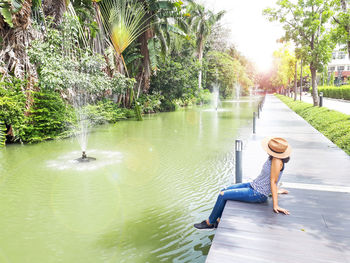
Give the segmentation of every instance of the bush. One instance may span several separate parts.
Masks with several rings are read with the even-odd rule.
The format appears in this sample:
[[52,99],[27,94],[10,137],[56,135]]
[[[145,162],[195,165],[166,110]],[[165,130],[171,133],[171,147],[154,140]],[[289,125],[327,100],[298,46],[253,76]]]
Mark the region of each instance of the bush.
[[91,122],[93,124],[115,123],[119,120],[128,118],[129,114],[124,110],[118,107],[116,103],[109,99],[106,99],[99,101],[95,104],[90,104],[86,106],[83,110],[85,110],[88,118]]
[[[346,85],[342,86],[338,86],[340,87],[332,86],[322,86],[318,87],[318,94],[321,92],[323,92],[323,96],[326,97],[340,99],[350,100],[350,85]],[[310,89],[311,91],[313,90],[311,89]]]
[[79,26],[76,20],[66,16],[58,29],[48,27],[44,39],[40,38],[32,41],[28,53],[30,60],[36,67],[39,78],[39,88],[48,90],[59,91],[63,94],[70,94],[69,90],[78,88],[94,95],[92,96],[97,99],[104,97],[106,91],[111,91],[115,94],[120,94],[124,93],[134,85],[135,81],[120,74],[116,74],[112,77],[108,76],[105,71],[107,65],[103,56],[99,54],[92,54],[91,50],[87,49],[83,49],[76,45],[76,43],[66,36],[79,33]]
[[171,108],[169,101],[173,101],[175,99],[188,99],[194,97],[198,89],[198,74],[199,66],[195,58],[188,57],[190,58],[185,58],[181,61],[177,61],[171,58],[166,58],[164,62],[160,65],[160,69],[158,70],[157,75],[152,75],[151,83],[150,92],[154,94],[156,93],[160,94],[165,97],[168,102],[161,108]]
[[21,86],[26,84],[22,81],[15,78],[7,78],[2,82],[0,82],[0,120],[6,127],[11,128],[13,141],[20,140],[22,135],[24,134],[25,123],[26,101],[26,94],[22,90]]
[[143,112],[146,113],[153,113],[161,111],[161,101],[164,100],[164,97],[159,93],[156,93],[152,94],[142,94],[137,100],[140,104]]
[[297,101],[285,96],[279,95],[275,95],[298,114],[311,124],[315,128],[323,134],[328,138],[340,148],[350,155],[350,115],[345,114],[332,110],[322,107],[315,107],[308,103]]
[[166,99],[161,102],[161,111],[166,112],[171,111],[175,111],[177,109],[178,105],[173,101],[167,100]]
[[59,93],[51,91],[42,91],[38,92],[33,92],[33,104],[28,113],[28,116],[26,120],[25,132],[22,137],[22,140],[26,142],[36,142],[44,140],[53,139],[63,134],[63,132],[68,131],[74,121],[72,108],[65,103],[61,97]]

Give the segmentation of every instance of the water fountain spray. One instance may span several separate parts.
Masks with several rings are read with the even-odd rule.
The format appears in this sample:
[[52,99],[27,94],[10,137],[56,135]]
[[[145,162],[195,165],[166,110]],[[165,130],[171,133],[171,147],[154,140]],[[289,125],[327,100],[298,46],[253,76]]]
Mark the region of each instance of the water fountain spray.
[[74,90],[73,103],[74,107],[78,125],[75,130],[76,132],[76,138],[77,138],[81,148],[82,152],[82,157],[75,159],[79,162],[88,162],[96,160],[96,158],[86,156],[86,152],[88,140],[88,133],[90,126],[90,121],[88,117],[88,113],[86,107],[88,103],[89,97],[89,95],[85,90],[77,88]]

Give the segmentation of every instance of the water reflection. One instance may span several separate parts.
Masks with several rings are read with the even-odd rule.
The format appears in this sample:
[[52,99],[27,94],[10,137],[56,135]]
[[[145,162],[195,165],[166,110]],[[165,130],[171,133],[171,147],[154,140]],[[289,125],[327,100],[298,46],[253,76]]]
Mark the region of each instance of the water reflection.
[[[217,112],[205,106],[183,109],[176,112],[146,115],[143,122],[133,121],[124,121],[113,125],[99,126],[90,134],[88,155],[98,158],[95,162],[79,164],[74,161],[81,153],[74,138],[31,145],[14,145],[1,150],[0,205],[5,212],[0,218],[0,261],[4,258],[10,262],[114,262],[153,262],[204,262],[210,246],[213,233],[196,231],[192,224],[207,217],[213,205],[218,189],[232,181],[234,168],[234,140],[247,138],[250,134],[245,127],[251,123],[251,115],[258,103],[253,99],[243,100],[238,102],[222,102]],[[22,253],[17,253],[20,246]]]

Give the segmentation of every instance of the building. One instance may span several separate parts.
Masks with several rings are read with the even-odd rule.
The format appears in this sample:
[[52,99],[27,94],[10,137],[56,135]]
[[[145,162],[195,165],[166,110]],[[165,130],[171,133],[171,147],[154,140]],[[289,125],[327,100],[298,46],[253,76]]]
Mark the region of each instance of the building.
[[332,55],[332,59],[330,63],[328,65],[328,76],[329,80],[333,72],[334,74],[335,80],[335,84],[339,85],[344,84],[346,84],[350,78],[350,59],[348,54],[346,51],[342,51],[338,48],[333,51]]

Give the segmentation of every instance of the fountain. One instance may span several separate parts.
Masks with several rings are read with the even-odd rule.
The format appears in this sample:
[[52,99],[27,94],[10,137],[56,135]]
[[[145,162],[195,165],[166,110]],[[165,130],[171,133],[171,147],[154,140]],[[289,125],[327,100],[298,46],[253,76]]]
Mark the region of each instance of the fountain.
[[81,148],[82,153],[81,157],[76,159],[76,161],[81,162],[91,162],[97,159],[93,157],[88,157],[86,153],[88,140],[88,133],[90,125],[90,121],[88,117],[87,107],[90,95],[86,91],[76,87],[73,91],[73,106],[75,110],[75,113],[77,121],[78,126],[74,128],[75,134]]
[[[86,153],[88,138],[88,132],[91,125],[87,110],[87,106],[93,99],[91,92],[88,92],[87,85],[85,84],[89,82],[84,73],[79,76],[81,77],[74,80],[70,89],[69,88],[68,96],[72,102],[77,122],[77,126],[73,127],[75,135],[80,145],[82,153],[81,157],[75,160],[79,162],[88,162],[96,160],[96,158],[88,157]],[[78,34],[73,34],[71,30],[68,31],[66,38],[68,47],[65,51],[65,56],[75,60],[77,69],[78,67],[81,74],[90,70],[89,65],[85,65],[84,60],[84,53],[88,53],[91,48],[86,39],[84,33],[74,9],[71,3],[69,3],[67,16],[71,16],[76,23],[76,27],[78,28]],[[77,43],[79,47],[82,51],[76,52],[69,48],[73,43]]]
[[236,99],[239,99],[240,97],[240,92],[241,88],[239,83],[236,83],[235,87],[236,95]]
[[216,83],[213,88],[213,104],[216,111],[218,110],[219,98],[219,87]]
[[89,157],[87,156],[85,151],[82,152],[82,157],[76,159],[76,161],[81,162],[88,162],[96,160],[97,159],[93,157]]

